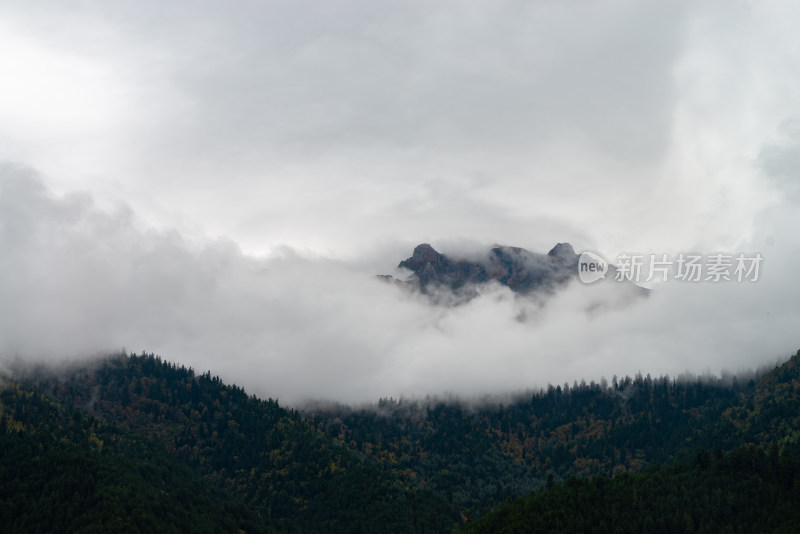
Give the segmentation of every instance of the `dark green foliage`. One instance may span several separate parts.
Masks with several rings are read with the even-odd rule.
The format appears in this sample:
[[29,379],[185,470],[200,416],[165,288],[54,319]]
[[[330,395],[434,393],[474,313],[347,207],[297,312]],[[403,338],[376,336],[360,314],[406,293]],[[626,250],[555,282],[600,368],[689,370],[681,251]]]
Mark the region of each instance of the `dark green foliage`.
[[82,407],[102,422],[117,425],[127,432],[152,438],[189,468],[242,502],[266,524],[281,531],[302,532],[439,532],[452,530],[457,520],[457,510],[439,497],[419,488],[408,489],[397,479],[369,460],[331,441],[316,427],[297,413],[280,407],[277,402],[249,396],[239,387],[226,385],[208,373],[198,376],[191,370],[168,363],[151,354],[110,359],[60,378],[43,375],[27,379],[29,386],[72,406]]
[[655,380],[639,375],[633,379],[627,377],[608,386],[591,383],[562,388],[554,387],[508,403],[468,407],[456,402],[382,400],[376,409],[332,409],[317,414],[327,423],[330,436],[374,458],[397,473],[428,487],[463,509],[477,512],[543,486],[549,476],[562,480],[572,476],[588,477],[642,469],[648,465],[690,459],[699,449],[721,446],[727,449],[740,442],[740,436],[733,422],[722,417],[725,410],[739,403],[748,390],[747,384],[734,386],[716,381],[676,381],[665,378]]
[[800,457],[789,453],[768,455],[763,449],[750,446],[737,449],[726,455],[710,455],[703,450],[693,463],[649,469],[637,474],[625,473],[611,480],[601,476],[586,479],[570,478],[562,485],[540,491],[529,496],[506,504],[466,526],[464,532],[470,534],[517,534],[547,532],[631,533],[635,532],[662,533],[682,532],[703,533],[800,532]]
[[772,442],[776,442],[783,446],[797,446],[800,442],[800,350],[798,353],[787,362],[763,376],[753,385],[751,394],[742,402],[730,407],[724,417],[734,425],[745,441],[765,445]]
[[37,392],[7,384],[0,394],[5,424],[0,429],[0,521],[4,532],[209,532],[263,532],[267,530],[247,507],[173,459],[166,451],[151,440],[137,437],[104,426],[72,409],[56,404]]
[[556,481],[574,477],[610,476],[624,472],[637,472],[651,465],[690,461],[701,449],[730,450],[746,442],[766,447],[775,441],[783,447],[800,447],[800,352],[783,365],[756,380],[702,378],[676,380],[639,375],[612,380],[611,384],[585,383],[553,387],[501,404],[466,405],[461,403],[435,400],[417,401],[382,399],[375,408],[356,410],[340,407],[311,412],[326,423],[330,437],[375,459],[396,474],[433,491],[472,515],[544,486],[549,477]]
[[[23,374],[3,383],[0,393],[0,518],[10,531],[179,531],[451,533],[464,519],[474,518],[469,527],[492,531],[516,517],[529,519],[527,506],[540,515],[556,517],[550,508],[567,511],[545,530],[699,532],[713,523],[722,509],[756,530],[792,526],[800,477],[796,464],[800,449],[800,354],[757,380],[675,380],[639,376],[598,384],[553,387],[504,403],[468,405],[460,402],[383,400],[372,409],[328,408],[302,413],[280,407],[276,401],[258,399],[208,373],[200,375],[151,355],[113,357],[56,375],[44,370]],[[584,524],[577,505],[594,510]],[[521,502],[510,500],[546,488]],[[665,519],[668,509],[681,516]]]

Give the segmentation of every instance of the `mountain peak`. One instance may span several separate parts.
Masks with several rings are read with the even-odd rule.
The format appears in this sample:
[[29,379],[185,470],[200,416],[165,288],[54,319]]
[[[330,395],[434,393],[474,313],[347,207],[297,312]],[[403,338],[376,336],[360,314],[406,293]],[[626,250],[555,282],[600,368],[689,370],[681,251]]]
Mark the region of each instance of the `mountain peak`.
[[415,247],[412,256],[400,262],[398,267],[411,270],[414,274],[407,282],[424,290],[430,284],[456,290],[466,286],[479,284],[495,281],[510,288],[513,292],[524,293],[539,289],[548,290],[565,283],[574,277],[577,272],[577,256],[569,243],[559,243],[547,254],[535,253],[519,247],[496,245],[491,247],[484,259],[472,260],[456,259],[437,252],[430,244],[424,243]]
[[424,243],[415,247],[412,256],[401,262],[397,267],[406,268],[415,272],[426,270],[430,271],[431,267],[435,270],[436,266],[441,265],[444,256],[439,253],[429,244]]
[[566,242],[564,243],[558,243],[548,252],[548,256],[561,258],[568,259],[573,259],[576,254],[574,249],[571,244]]

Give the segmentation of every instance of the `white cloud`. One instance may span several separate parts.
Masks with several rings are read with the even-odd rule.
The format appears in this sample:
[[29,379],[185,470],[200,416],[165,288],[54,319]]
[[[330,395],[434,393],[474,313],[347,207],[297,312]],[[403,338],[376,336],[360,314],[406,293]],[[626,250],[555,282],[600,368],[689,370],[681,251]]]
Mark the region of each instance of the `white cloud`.
[[797,109],[798,40],[789,21],[798,17],[793,7],[770,4],[618,2],[611,6],[588,3],[354,3],[277,2],[231,5],[220,2],[82,4],[78,10],[60,3],[3,6],[10,23],[3,34],[4,75],[17,89],[0,109],[0,159],[31,163],[43,172],[54,191],[90,190],[104,207],[121,198],[151,223],[192,234],[230,235],[248,251],[266,252],[283,243],[341,257],[362,253],[384,240],[474,239],[543,247],[552,241],[576,238],[603,250],[734,246],[752,230],[751,219],[769,200],[754,169],[760,148],[791,109]]
[[[479,298],[456,308],[441,308],[374,279],[371,261],[344,262],[303,256],[288,248],[270,258],[247,257],[231,241],[191,242],[175,232],[141,230],[135,214],[123,207],[110,212],[97,209],[88,195],[53,196],[31,171],[5,165],[0,171],[0,244],[1,350],[4,358],[61,360],[122,348],[151,351],[201,370],[209,369],[254,391],[293,402],[309,397],[354,401],[374,400],[379,397],[448,392],[464,395],[503,392],[580,379],[635,372],[668,373],[742,368],[770,361],[799,344],[791,325],[798,319],[794,304],[800,296],[787,281],[800,263],[797,245],[764,250],[763,279],[754,284],[665,284],[650,297],[628,307],[587,314],[586,309],[614,287],[573,285],[545,303],[516,298],[505,288],[487,289]],[[784,243],[788,231],[779,219],[791,215],[776,209],[765,223],[777,243]],[[383,269],[389,270],[397,257],[387,259]]]
[[[169,2],[4,3],[0,15],[0,159],[34,166],[42,176],[9,165],[2,169],[1,346],[7,354],[76,354],[120,347],[158,351],[166,357],[229,373],[249,387],[295,399],[307,394],[353,399],[444,389],[480,391],[624,372],[733,367],[793,349],[792,272],[797,265],[797,240],[790,233],[795,217],[797,140],[790,121],[800,103],[798,8],[781,3],[413,2]],[[540,310],[526,308],[499,290],[448,313],[399,296],[370,278],[389,270],[421,241],[447,252],[498,243],[545,251],[560,240],[613,257],[619,252],[666,253],[724,250],[764,253],[764,279],[751,287],[667,286],[643,304],[590,318],[581,311],[587,294],[574,287]],[[535,320],[515,321],[522,310]]]

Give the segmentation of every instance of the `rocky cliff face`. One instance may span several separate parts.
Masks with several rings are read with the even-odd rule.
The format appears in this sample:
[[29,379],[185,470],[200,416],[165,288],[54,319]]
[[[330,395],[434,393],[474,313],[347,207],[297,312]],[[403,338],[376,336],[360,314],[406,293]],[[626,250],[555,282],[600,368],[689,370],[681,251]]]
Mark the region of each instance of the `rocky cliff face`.
[[424,287],[432,283],[441,285],[456,289],[468,283],[483,283],[489,280],[485,266],[479,263],[462,260],[454,260],[438,252],[427,243],[416,246],[411,257],[399,263],[398,267],[411,270],[419,284]]
[[477,260],[454,259],[438,252],[430,244],[421,244],[415,247],[412,256],[400,262],[399,267],[411,270],[414,274],[406,281],[409,285],[417,286],[424,291],[433,286],[457,290],[470,286],[495,281],[507,286],[515,292],[524,294],[538,289],[552,289],[567,282],[577,274],[578,256],[571,245],[567,243],[559,243],[547,254],[538,254],[521,248],[496,245],[491,248],[485,257]]
[[[492,282],[504,285],[520,297],[533,296],[541,303],[558,290],[567,286],[573,278],[578,278],[579,257],[569,243],[558,243],[546,254],[535,253],[518,247],[494,245],[482,255],[472,255],[470,259],[452,257],[438,252],[430,244],[421,244],[415,247],[412,256],[400,262],[398,267],[410,270],[412,274],[403,280],[380,274],[377,278],[409,290],[425,294],[433,304],[444,306],[454,306],[466,303],[481,294],[481,285]],[[620,309],[649,294],[649,290],[626,280],[620,281],[615,280],[616,267],[609,265],[606,278],[588,286],[584,305],[586,313],[598,313],[608,309]]]

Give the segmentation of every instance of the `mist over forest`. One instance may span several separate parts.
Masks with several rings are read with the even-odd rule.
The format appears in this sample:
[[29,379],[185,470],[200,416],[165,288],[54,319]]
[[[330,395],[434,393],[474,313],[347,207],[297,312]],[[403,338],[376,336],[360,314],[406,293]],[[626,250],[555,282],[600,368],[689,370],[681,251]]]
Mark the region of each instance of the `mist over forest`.
[[123,0],[119,2],[7,2],[0,6],[0,445],[0,522],[12,531],[376,532],[676,532],[798,531],[798,350],[800,246],[800,90],[800,6],[777,2],[443,2],[285,1],[252,2]]

